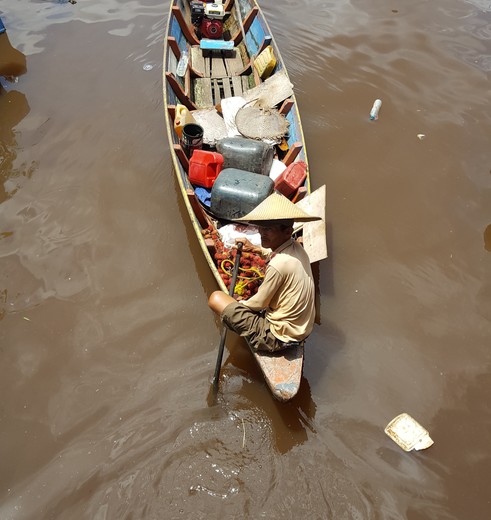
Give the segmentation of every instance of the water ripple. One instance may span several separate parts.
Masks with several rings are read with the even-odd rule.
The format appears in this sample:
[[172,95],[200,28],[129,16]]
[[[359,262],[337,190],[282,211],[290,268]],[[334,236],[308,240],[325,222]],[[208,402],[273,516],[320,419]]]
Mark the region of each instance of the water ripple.
[[[32,55],[42,52],[45,48],[43,44],[49,27],[58,24],[64,24],[70,21],[77,21],[85,23],[92,23],[125,22],[122,27],[107,29],[107,33],[121,36],[127,36],[131,35],[135,26],[134,20],[139,16],[162,17],[162,5],[157,3],[153,5],[146,5],[139,1],[104,0],[103,2],[89,3],[79,1],[74,5],[67,2],[60,2],[56,0],[35,3],[35,9],[29,0],[22,0],[16,4],[16,8],[9,11],[9,24],[12,29],[10,33],[14,46],[26,55]],[[35,32],[31,29],[36,26]]]

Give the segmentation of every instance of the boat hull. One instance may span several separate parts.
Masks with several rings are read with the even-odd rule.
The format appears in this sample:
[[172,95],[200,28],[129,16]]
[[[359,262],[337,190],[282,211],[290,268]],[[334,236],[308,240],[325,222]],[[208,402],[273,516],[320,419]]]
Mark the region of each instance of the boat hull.
[[[185,105],[191,111],[201,108],[196,104],[203,102],[196,86],[203,84],[202,75],[211,68],[192,58],[205,51],[198,51],[199,44],[190,21],[189,4],[181,0],[174,0],[170,7],[164,51],[164,65],[163,90],[166,126],[174,169],[180,190],[205,259],[221,291],[228,292],[214,259],[213,250],[204,230],[213,223],[194,195],[194,188],[187,175],[187,160],[182,151],[178,134],[174,128],[175,107],[179,104]],[[287,74],[281,55],[261,10],[255,0],[236,0],[236,2],[227,1],[224,8],[235,16],[236,25],[231,24],[231,37],[237,50],[232,69],[232,60],[223,59],[227,69],[231,71],[230,83],[246,91],[247,87],[259,87],[263,84],[254,67],[254,59],[266,44],[270,45],[277,60],[275,71]],[[299,390],[303,367],[304,347],[296,347],[280,353],[273,354],[251,351],[263,374],[267,384],[275,398],[281,401],[291,400]],[[280,110],[288,122],[289,130],[285,144],[288,149],[284,161],[300,160],[308,164],[300,116],[293,91],[281,106]],[[186,77],[181,78],[176,74],[179,58],[185,50],[190,55],[190,64]],[[308,174],[299,192],[305,195],[310,193],[310,181]],[[242,57],[243,72],[236,64],[237,53]],[[221,78],[224,90],[228,89],[228,82]]]

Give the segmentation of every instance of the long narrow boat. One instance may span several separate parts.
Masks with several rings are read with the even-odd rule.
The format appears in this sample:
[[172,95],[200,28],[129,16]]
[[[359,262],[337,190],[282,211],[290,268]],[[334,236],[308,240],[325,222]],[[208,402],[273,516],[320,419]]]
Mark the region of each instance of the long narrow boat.
[[[312,205],[308,165],[301,123],[293,88],[273,37],[261,10],[255,0],[226,0],[223,4],[171,0],[164,51],[163,90],[167,130],[175,173],[201,249],[220,289],[226,292],[234,253],[224,237],[225,229],[229,230],[233,216],[241,216],[274,190],[281,192],[310,212],[317,211],[324,218],[323,191]],[[298,392],[302,373],[304,352],[302,346],[274,355],[252,352],[274,397],[282,401],[289,400]],[[252,258],[243,268],[241,286],[234,291],[237,298],[247,298],[259,285],[265,267],[260,260]],[[321,227],[298,229],[297,237],[312,246],[307,250],[312,262],[325,258],[325,228]],[[228,204],[217,210],[229,194],[231,185],[238,185],[243,192],[232,194]],[[267,171],[246,168],[251,160]],[[219,185],[228,170],[228,180]],[[244,178],[242,172],[249,169],[251,173]],[[312,245],[320,235],[320,244]],[[260,148],[266,141],[268,149]],[[242,213],[236,213],[234,203]],[[245,138],[247,151],[243,153]],[[251,192],[251,178],[255,183]]]

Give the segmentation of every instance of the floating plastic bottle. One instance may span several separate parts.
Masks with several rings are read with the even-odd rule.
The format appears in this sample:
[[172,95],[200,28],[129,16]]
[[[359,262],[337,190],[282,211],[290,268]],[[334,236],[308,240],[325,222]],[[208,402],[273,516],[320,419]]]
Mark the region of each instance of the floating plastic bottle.
[[182,77],[185,75],[187,69],[189,58],[187,50],[183,50],[185,51],[182,51],[181,55],[176,71],[177,76]]
[[378,119],[378,113],[380,108],[382,104],[382,102],[380,99],[376,99],[370,112],[370,120],[374,120]]

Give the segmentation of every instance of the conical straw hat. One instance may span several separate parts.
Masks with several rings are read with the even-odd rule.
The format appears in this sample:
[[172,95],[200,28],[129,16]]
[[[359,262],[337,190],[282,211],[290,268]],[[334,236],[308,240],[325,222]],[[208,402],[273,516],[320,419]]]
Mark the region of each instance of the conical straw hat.
[[235,220],[239,221],[254,222],[278,220],[293,220],[299,222],[307,222],[321,220],[320,217],[309,215],[293,203],[286,197],[277,192],[274,192],[249,213]]

